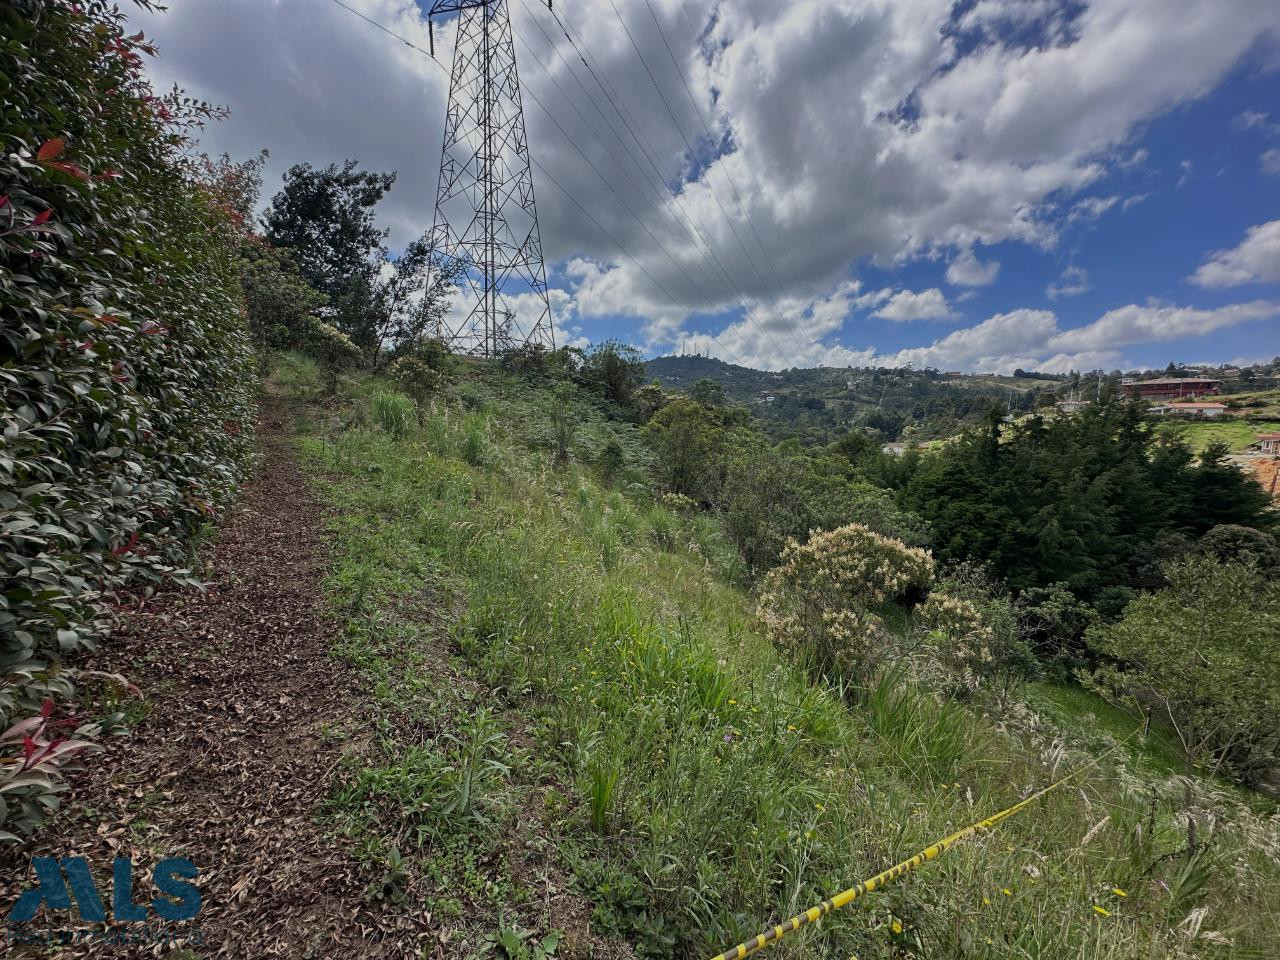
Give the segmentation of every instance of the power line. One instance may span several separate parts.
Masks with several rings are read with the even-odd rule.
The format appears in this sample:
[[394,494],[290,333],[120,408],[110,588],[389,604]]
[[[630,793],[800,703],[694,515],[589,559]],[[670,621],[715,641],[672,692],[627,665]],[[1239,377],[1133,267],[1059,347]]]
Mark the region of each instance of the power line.
[[341,0],[331,0],[336,4],[390,36],[398,40],[410,48],[426,56],[440,67],[448,72],[444,65],[440,63],[428,52],[417,46],[409,40],[349,6]]
[[[679,76],[688,98],[700,122],[709,141],[715,142],[709,126],[693,94],[684,71],[674,53],[650,0],[644,0],[658,33]],[[772,260],[763,243],[749,212],[746,208],[735,182],[727,167],[722,165],[722,172],[734,195],[739,211],[747,221],[748,225],[773,276],[777,287],[781,288],[782,284]],[[681,7],[686,23],[690,23],[687,12]]]
[[[614,0],[609,0],[610,5],[649,77],[663,104],[692,161],[703,174],[707,174],[707,169],[698,158],[697,153],[683,132],[672,108],[640,48],[620,12]],[[736,238],[749,264],[764,288],[769,286],[753,260],[732,219],[728,214],[708,174],[706,178],[706,185],[722,215]]]
[[[623,254],[638,269],[660,290],[671,300],[674,305],[685,312],[687,316],[693,316],[695,311],[678,299],[639,262],[630,252],[625,245],[616,239],[611,232],[606,229],[570,192],[566,190],[554,176],[547,170],[546,166],[530,155],[530,159],[533,165],[537,167],[542,174],[565,195],[578,210],[600,230],[602,234],[618,247]],[[557,128],[584,159],[602,181],[619,200],[631,215],[641,226],[650,237],[664,252],[676,267],[679,272],[687,279],[694,288],[699,290],[700,296],[706,296],[701,293],[700,289],[675,261],[661,244],[656,240],[643,222],[631,209],[589,158],[585,155],[571,136],[563,128],[547,108],[531,90],[525,89],[524,92],[530,96],[538,107],[549,117]],[[351,13],[373,26],[382,32],[395,39],[424,56],[435,65],[446,73],[450,73],[449,69],[429,52],[416,45],[405,37],[363,14],[349,6],[341,0],[331,0],[336,4]],[[558,15],[553,9],[549,8],[566,37],[579,55],[579,57],[592,74],[596,81],[606,93],[606,98],[618,109],[617,105],[613,103],[613,99],[598,76],[596,76],[595,72],[587,62],[586,59],[578,49],[576,44],[565,28]],[[734,362],[742,366],[746,366],[738,356],[720,340],[720,336],[711,332],[709,336],[732,358]],[[749,316],[749,311],[744,303],[744,310],[748,310],[743,320],[750,324],[754,323]],[[631,131],[632,135],[641,146],[643,151],[643,142],[632,129]],[[665,185],[665,178],[662,178],[659,170],[659,177]],[[521,43],[528,49],[527,45],[521,38]],[[761,328],[767,337],[769,333]],[[728,274],[725,270],[726,279],[728,279]],[[649,157],[651,164],[654,161]],[[724,270],[722,263],[720,268]],[[773,345],[777,350],[777,344]],[[622,116],[621,110],[618,115]],[[691,217],[689,222],[693,223]],[[730,220],[730,225],[732,229],[732,223]],[[720,208],[723,214],[723,207]],[[648,157],[648,152],[644,151]],[[741,245],[741,240],[739,237],[739,242]],[[624,29],[627,29],[623,23]],[[656,170],[656,164],[654,164]]]
[[[623,253],[632,263],[639,270],[678,307],[691,316],[693,312],[679,300],[638,261],[628,251],[581,203],[573,194],[569,191],[549,172],[545,166],[534,158],[532,162],[549,181],[589,220],[600,230],[602,234],[621,249]],[[740,366],[745,364],[712,333],[713,338]]]
[[[727,286],[744,308],[748,309],[742,294],[734,289],[733,280],[715,255],[706,239],[680,203],[678,195],[660,179],[656,186],[652,179],[647,178],[648,184],[656,190],[664,211],[668,212],[672,222],[688,236],[696,249],[701,242],[700,253],[714,265],[718,266]],[[543,69],[562,96],[568,101],[584,124],[591,132],[615,161],[634,188],[643,193],[643,188],[628,171],[626,166],[564,90],[549,69],[525,43],[521,41],[531,56]],[[552,50],[559,58],[589,100],[599,116],[604,120],[626,156],[630,158],[645,177],[645,172],[627,149],[626,145],[611,122],[600,109],[598,104],[560,52],[551,38],[534,17],[533,22],[542,32]],[[688,225],[667,210],[667,205],[672,200],[688,222]],[[642,151],[646,150],[643,141],[633,137]],[[704,299],[708,299],[695,282],[694,287]],[[527,5],[521,0],[526,12],[533,16]]]
[[[607,100],[617,113],[625,128],[631,136],[657,176],[658,180],[671,196],[677,207],[700,239],[708,255],[719,269],[725,280],[727,287],[742,306],[744,311],[743,322],[750,326],[756,326],[769,342],[772,347],[780,353],[783,352],[767,329],[751,318],[751,309],[747,304],[744,297],[736,290],[734,282],[728,271],[681,201],[680,195],[670,186],[646,143],[637,131],[635,123],[621,98],[605,84],[588,58],[582,51],[554,8],[550,8],[550,13],[555,20],[562,33],[573,48],[579,59],[586,68]],[[767,282],[759,272],[746,249],[731,220],[727,215],[708,177],[708,185],[721,211],[747,257],[760,282],[767,287]],[[697,159],[679,127],[668,103],[663,97],[663,102],[676,127],[696,163]],[[623,27],[640,57],[643,63],[644,59],[624,22]],[[559,56],[559,51],[544,30],[543,34]],[[659,93],[662,98],[661,89],[657,87],[651,70],[649,75]],[[536,23],[537,19],[528,9],[527,5],[521,0],[522,4]],[[621,23],[621,18],[615,5],[614,9]],[[719,337],[712,335],[716,342],[720,344]],[[559,58],[564,62],[562,54]],[[646,71],[649,67],[645,62]]]
[[[551,121],[559,131],[627,211],[651,240],[663,253],[676,269],[695,290],[700,298],[707,299],[705,294],[698,285],[666,248],[652,233],[642,219],[618,192],[550,111],[532,91],[526,88],[524,91]],[[521,43],[532,57],[533,53],[521,39]]]

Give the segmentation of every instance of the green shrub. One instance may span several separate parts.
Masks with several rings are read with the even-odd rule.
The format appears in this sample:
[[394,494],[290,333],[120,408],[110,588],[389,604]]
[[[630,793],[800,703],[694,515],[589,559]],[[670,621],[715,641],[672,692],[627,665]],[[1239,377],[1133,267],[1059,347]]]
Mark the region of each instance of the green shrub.
[[1090,647],[1111,662],[1095,671],[1089,679],[1108,695],[1140,704],[1171,724],[1190,757],[1213,755],[1247,782],[1257,782],[1274,771],[1280,756],[1280,584],[1244,564],[1227,564],[1208,558],[1181,562],[1169,568],[1167,589],[1134,599],[1118,622],[1091,627],[1086,636]]
[[230,501],[247,465],[252,443],[255,366],[244,320],[236,254],[243,235],[238,212],[222,203],[216,184],[201,181],[184,130],[218,112],[175,94],[154,98],[140,58],[151,51],[143,39],[126,37],[123,15],[97,0],[84,5],[42,4],[37,21],[12,4],[0,5],[0,225],[0,420],[6,425],[0,444],[0,580],[6,585],[0,604],[0,729],[16,712],[32,711],[46,694],[70,696],[73,672],[55,667],[60,655],[88,648],[104,633],[103,601],[124,585],[182,580],[191,538]]
[[487,434],[487,421],[483,414],[473,412],[466,415],[461,426],[462,436],[460,453],[463,459],[473,466],[485,466],[490,458],[490,446]]
[[1060,583],[1045,587],[1035,587],[1025,590],[1015,601],[1014,607],[1021,635],[1038,661],[1042,663],[1072,669],[1079,666],[1080,657],[1085,653],[1084,636],[1089,627],[1097,620],[1097,612],[1078,599]]
[[600,452],[597,462],[601,472],[607,480],[612,480],[620,474],[625,465],[625,455],[622,447],[616,437],[610,437]]
[[327,386],[330,393],[336,392],[340,374],[361,365],[364,356],[349,336],[331,324],[314,319],[310,324],[306,348],[309,353],[313,355],[325,370]]
[[421,403],[437,393],[445,383],[444,375],[426,359],[418,355],[407,355],[398,358],[389,365],[387,372],[390,379],[407,394]]
[[1214,557],[1225,563],[1244,563],[1253,565],[1263,572],[1280,571],[1280,546],[1274,536],[1261,530],[1234,524],[1221,524],[1206,532],[1197,545],[1202,554]]
[[821,670],[835,665],[855,676],[867,676],[873,654],[885,641],[885,626],[871,609],[890,601],[919,599],[928,589],[933,577],[933,562],[929,553],[876,533],[863,526],[852,524],[831,531],[815,533],[806,543],[790,542],[782,553],[782,562],[765,577],[758,608],[759,615],[775,641],[786,648],[812,654]]

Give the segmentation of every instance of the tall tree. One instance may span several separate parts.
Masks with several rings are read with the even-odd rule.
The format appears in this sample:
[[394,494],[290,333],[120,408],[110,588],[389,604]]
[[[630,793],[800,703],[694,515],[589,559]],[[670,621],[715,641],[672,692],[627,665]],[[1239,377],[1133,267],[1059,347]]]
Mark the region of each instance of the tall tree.
[[[371,289],[385,254],[386,232],[377,226],[374,209],[395,182],[396,174],[359,170],[356,160],[346,160],[339,168],[335,163],[319,170],[306,163],[295,165],[284,176],[284,187],[275,195],[263,218],[266,238],[273,246],[289,248],[304,279],[337,306],[342,298],[360,298],[360,288]],[[340,325],[353,323],[353,316],[339,317]],[[361,331],[344,327],[353,336]]]
[[411,243],[399,256],[392,256],[385,245],[387,233],[376,226],[376,207],[395,182],[396,174],[361,171],[354,160],[316,170],[306,163],[291,167],[263,219],[268,241],[275,246],[288,248],[304,279],[329,298],[329,317],[337,328],[347,334],[376,368],[396,355],[418,347],[445,311],[459,273],[436,260],[425,237]]

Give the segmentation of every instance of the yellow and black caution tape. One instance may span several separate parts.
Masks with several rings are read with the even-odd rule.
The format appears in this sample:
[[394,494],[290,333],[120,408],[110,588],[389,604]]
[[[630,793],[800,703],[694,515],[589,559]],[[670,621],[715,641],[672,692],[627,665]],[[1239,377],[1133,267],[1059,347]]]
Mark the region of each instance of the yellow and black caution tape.
[[740,960],[779,940],[796,929],[808,924],[915,869],[924,863],[935,859],[962,840],[980,831],[991,827],[1022,810],[1090,767],[1093,763],[1058,780],[1021,801],[983,820],[974,823],[929,846],[915,855],[804,912],[717,956],[712,960]]

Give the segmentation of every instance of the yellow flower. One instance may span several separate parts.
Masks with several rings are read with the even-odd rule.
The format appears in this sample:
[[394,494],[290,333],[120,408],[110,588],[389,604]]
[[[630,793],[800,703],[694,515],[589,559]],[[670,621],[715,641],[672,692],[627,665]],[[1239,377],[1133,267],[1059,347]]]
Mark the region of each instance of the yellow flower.
[[793,732],[797,730],[797,727],[793,725],[789,724],[787,726],[787,730]]
[[1012,891],[1009,887],[1002,888],[1002,893],[1007,896],[1013,896]]
[[982,899],[983,906],[989,906],[991,903],[989,897],[985,896]]
[[894,934],[901,934],[903,930],[903,925],[897,918],[893,918],[891,925],[891,929]]
[[826,808],[822,803],[815,803],[815,809],[821,812],[825,812]]
[[1117,896],[1123,898],[1127,897],[1127,892],[1117,887],[1116,888],[1112,888],[1111,892]]
[[736,705],[737,701],[731,698],[727,701],[729,705]]
[[1112,916],[1111,915],[1110,911],[1103,907],[1095,904],[1092,909],[1096,913],[1101,916],[1106,917]]

